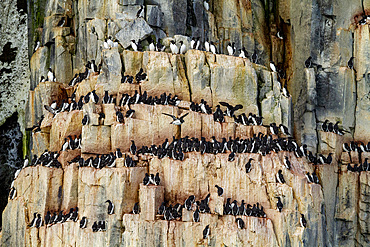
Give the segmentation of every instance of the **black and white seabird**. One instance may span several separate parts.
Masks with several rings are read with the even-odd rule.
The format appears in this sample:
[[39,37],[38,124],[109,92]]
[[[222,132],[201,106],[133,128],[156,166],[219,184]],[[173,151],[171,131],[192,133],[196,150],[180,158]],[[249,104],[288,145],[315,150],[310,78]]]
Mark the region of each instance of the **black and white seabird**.
[[131,43],[131,47],[134,51],[138,51],[138,46],[136,42],[134,41],[136,40],[131,40],[130,45]]
[[51,68],[48,69],[47,77],[48,81],[55,82],[56,80],[55,75]]
[[235,159],[235,153],[233,152],[231,152],[228,157],[228,161],[231,162],[233,162]]
[[183,42],[183,41],[178,42],[180,43],[180,54],[185,54],[186,50],[186,46]]
[[82,120],[82,125],[88,125],[89,123],[89,116],[87,115],[85,115]]
[[158,210],[157,214],[160,215],[164,215],[165,209],[166,211],[165,202],[162,202],[162,203]]
[[37,214],[38,213],[34,213],[34,217],[31,222],[29,226],[31,227],[35,227],[36,226]]
[[133,208],[133,214],[139,214],[140,210],[139,209],[139,202],[136,202]]
[[305,62],[305,67],[307,68],[311,68],[312,66],[312,57],[310,56]]
[[217,185],[214,186],[218,189],[217,190],[218,196],[222,196],[224,191],[223,188]]
[[80,228],[86,228],[87,224],[88,221],[86,217],[85,216],[83,217],[82,218],[80,222]]
[[154,185],[158,186],[159,184],[160,186],[160,180],[159,173],[157,172],[154,178]]
[[305,175],[307,179],[308,183],[314,183],[313,179],[309,172],[308,171]]
[[289,171],[291,168],[291,164],[287,156],[286,157],[285,155],[284,160],[283,162],[285,166]]
[[220,102],[219,101],[220,105],[227,107],[226,114],[227,116],[232,117],[234,116],[235,111],[240,110],[238,109],[243,109],[243,106],[240,104],[239,104],[235,106],[233,106],[225,102]]
[[319,184],[320,182],[318,176],[317,177],[315,170],[312,174],[312,178],[314,183]]
[[283,33],[280,29],[277,33],[277,37],[282,40],[284,39]]
[[199,214],[199,208],[197,207],[193,214],[193,221],[195,222],[199,222],[200,215]]
[[166,48],[163,44],[162,46],[161,39],[158,39],[156,46],[156,51],[161,52],[163,52]]
[[290,134],[288,128],[282,124],[279,125],[280,130],[284,135],[289,136],[290,136]]
[[301,214],[300,223],[301,227],[302,227],[306,228],[307,224],[307,222],[304,216],[304,214]]
[[107,200],[106,203],[108,203],[108,212],[107,210],[108,214],[109,215],[114,214],[114,209],[115,207],[113,203],[109,200]]
[[206,39],[204,46],[205,46],[205,49],[208,53],[210,50],[210,44]]
[[351,57],[348,62],[347,65],[349,69],[353,69],[354,65],[354,57]]
[[209,11],[209,0],[204,0],[203,3],[203,5],[206,11]]
[[277,72],[276,67],[273,61],[270,62],[270,67],[273,72]]
[[245,228],[245,224],[243,220],[240,218],[236,218],[236,222],[238,227],[238,229],[244,229]]
[[210,234],[210,229],[208,224],[203,231],[203,239],[209,238],[208,237]]
[[16,197],[17,193],[16,189],[14,188],[16,187],[11,187],[11,189],[9,193],[9,199],[12,200]]
[[287,86],[286,82],[285,84],[281,90],[283,96],[287,98],[290,98],[291,95],[290,94],[287,87]]
[[96,90],[93,90],[90,95],[90,100],[96,104],[97,104],[99,100],[99,96],[96,94]]
[[249,173],[250,172],[252,168],[251,165],[251,161],[255,159],[252,158],[251,157],[245,165],[246,173]]
[[165,113],[161,113],[164,115],[169,116],[173,118],[173,121],[169,124],[180,125],[184,123],[184,117],[185,117],[190,113],[187,113],[183,115],[179,118],[176,117],[170,114]]
[[34,52],[38,50],[40,47],[40,41],[37,41],[35,45]]
[[276,123],[270,123],[270,128],[269,126],[270,132],[272,135],[278,135],[279,129],[276,125]]
[[123,112],[117,111],[116,114],[116,121],[120,123],[123,123],[124,117],[122,113]]
[[141,5],[139,10],[138,11],[136,15],[136,18],[144,18],[145,10],[144,11],[144,7],[145,6]]
[[235,52],[235,43],[231,44],[232,43],[228,43],[227,47],[228,55],[233,56]]
[[170,42],[170,47],[172,54],[178,54],[179,53],[179,49],[175,43],[174,39],[173,41],[172,39]]
[[285,183],[285,181],[284,177],[282,173],[282,171],[280,168],[277,174],[276,173],[276,178],[279,184],[280,183]]
[[156,49],[156,47],[152,38],[150,38],[152,37],[148,38],[149,46],[148,45],[149,51],[155,51]]
[[137,150],[137,148],[135,144],[134,140],[131,140],[130,153],[133,155],[135,155]]
[[244,46],[240,51],[239,57],[244,58],[246,58],[248,54]]
[[210,49],[209,47],[210,50],[213,54],[217,54],[217,50],[216,47],[212,41],[210,43]]
[[281,201],[280,197],[277,197],[278,201],[277,204],[277,208],[279,212],[281,212],[283,207],[283,203]]
[[148,173],[145,173],[145,176],[143,180],[143,184],[147,186],[148,185],[150,184],[150,177]]

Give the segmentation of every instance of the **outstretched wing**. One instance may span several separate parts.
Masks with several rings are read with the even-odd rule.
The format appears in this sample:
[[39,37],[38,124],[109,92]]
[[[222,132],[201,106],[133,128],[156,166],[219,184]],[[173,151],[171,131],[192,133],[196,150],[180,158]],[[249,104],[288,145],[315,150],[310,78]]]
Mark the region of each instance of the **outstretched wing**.
[[174,116],[170,114],[165,113],[161,113],[164,115],[169,116],[173,118],[173,120],[177,120],[178,119]]
[[186,117],[189,113],[189,112],[180,117],[180,119],[182,119]]
[[219,104],[228,108],[233,107],[231,105],[225,102],[219,102]]
[[234,111],[241,109],[243,109],[243,106],[240,104],[239,104],[234,107]]

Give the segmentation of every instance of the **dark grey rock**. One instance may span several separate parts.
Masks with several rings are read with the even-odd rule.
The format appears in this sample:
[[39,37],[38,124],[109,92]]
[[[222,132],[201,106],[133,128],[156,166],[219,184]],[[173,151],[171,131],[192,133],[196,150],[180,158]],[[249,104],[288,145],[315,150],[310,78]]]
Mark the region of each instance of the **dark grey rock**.
[[126,48],[130,46],[130,42],[131,40],[135,40],[136,41],[145,39],[148,36],[153,32],[153,29],[147,24],[145,20],[141,18],[138,18],[132,21],[127,21],[121,20],[121,24],[123,27],[115,36],[123,47]]
[[153,5],[147,5],[146,8],[146,19],[148,24],[155,27],[162,27],[163,23],[164,14],[163,13],[160,9],[159,6]]
[[124,5],[142,5],[144,4],[144,0],[120,0],[119,3],[119,4]]
[[132,20],[136,18],[137,13],[140,9],[140,5],[129,5],[127,6],[123,6],[123,10],[122,13],[116,13],[116,19],[127,19]]

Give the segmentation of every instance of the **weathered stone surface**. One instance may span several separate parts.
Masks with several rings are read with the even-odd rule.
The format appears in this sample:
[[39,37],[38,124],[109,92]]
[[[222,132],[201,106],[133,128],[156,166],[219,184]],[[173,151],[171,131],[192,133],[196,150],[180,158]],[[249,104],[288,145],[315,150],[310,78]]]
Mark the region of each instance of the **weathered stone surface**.
[[98,126],[88,125],[84,125],[86,126],[82,126],[82,147],[81,151],[84,153],[105,154],[110,152],[111,150],[111,138],[110,140],[111,132],[111,127],[109,126],[102,125]]
[[125,73],[123,74],[134,76],[139,72],[140,68],[142,68],[143,58],[144,53],[142,52],[138,52],[126,50],[125,49],[122,53],[122,59]]
[[130,46],[131,39],[137,41],[145,39],[148,36],[153,32],[152,28],[148,25],[144,19],[140,18],[137,18],[132,21],[127,20],[125,24],[122,24],[123,21],[120,22],[123,27],[119,32],[115,34],[115,36],[118,40],[120,43],[125,49]]
[[32,134],[32,144],[33,150],[32,148],[32,153],[38,155],[36,156],[40,156],[44,151],[49,149],[49,145],[50,135],[49,133],[37,132],[33,133]]
[[119,3],[123,5],[142,5],[144,4],[144,0],[120,0]]
[[30,60],[30,64],[31,70],[30,68],[31,74],[31,85],[29,89],[34,90],[40,81],[42,76],[46,77],[48,71],[49,65],[49,48],[46,46],[42,46],[34,52]]
[[102,57],[103,64],[102,67],[102,73],[100,73],[97,79],[97,83],[98,83],[102,84],[102,89],[101,96],[103,96],[104,91],[109,91],[110,94],[117,94],[121,82],[122,74],[121,76],[122,68],[121,58],[117,48],[113,48],[108,50],[103,50]]
[[168,53],[160,52],[155,52],[145,51],[143,58],[143,65],[148,76],[148,81],[143,82],[141,86],[142,90],[153,96],[158,96],[165,92],[173,95],[177,94],[180,99],[189,101],[190,97],[189,88],[185,72],[185,68],[181,59],[179,55],[173,55]]
[[49,151],[60,151],[65,139],[70,135],[72,136],[76,135],[80,135],[82,130],[82,123],[83,115],[82,111],[75,110],[69,113],[65,112],[60,113],[55,116],[50,132],[50,142]]
[[146,20],[149,25],[156,27],[162,27],[163,23],[164,15],[161,11],[159,7],[160,6],[152,5],[147,5],[146,8]]
[[232,105],[241,104],[244,106],[243,111],[247,112],[258,113],[257,102],[257,76],[255,71],[249,62],[241,58],[227,56],[225,55],[207,55],[207,61],[210,67],[211,77],[211,85],[213,105],[217,105],[221,101],[227,102]]
[[140,216],[142,220],[146,220],[151,221],[155,220],[155,217],[160,206],[164,200],[164,187],[162,186],[145,186],[144,184],[140,184],[139,196],[140,206]]

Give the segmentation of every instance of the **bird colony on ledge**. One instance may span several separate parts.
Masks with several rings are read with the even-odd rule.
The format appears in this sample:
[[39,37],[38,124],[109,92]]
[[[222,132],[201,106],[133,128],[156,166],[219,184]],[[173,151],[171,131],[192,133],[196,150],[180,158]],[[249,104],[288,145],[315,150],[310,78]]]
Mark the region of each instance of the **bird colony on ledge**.
[[[107,90],[97,87],[96,78],[105,73],[102,64],[95,64],[95,59],[87,62],[81,73],[76,73],[71,81],[60,85],[52,69],[40,78],[40,83],[59,84],[58,92],[48,96],[49,102],[42,107],[43,115],[32,128],[33,154],[24,160],[23,167],[16,172],[9,196],[10,203],[27,196],[25,185],[20,179],[51,179],[56,176],[64,176],[64,181],[51,197],[61,197],[60,193],[70,195],[63,195],[63,208],[57,203],[42,207],[29,206],[26,218],[27,231],[34,229],[49,229],[69,222],[78,226],[78,231],[98,233],[119,230],[127,246],[134,243],[134,225],[146,224],[149,229],[148,221],[179,224],[190,222],[181,229],[195,227],[192,233],[196,239],[193,243],[215,245],[214,239],[231,227],[240,234],[239,239],[246,239],[258,227],[265,228],[269,238],[258,242],[256,246],[266,245],[275,246],[283,241],[272,233],[282,230],[284,224],[296,225],[296,234],[302,238],[308,228],[312,236],[319,236],[324,231],[322,209],[325,202],[322,185],[326,183],[329,167],[345,164],[339,169],[353,173],[369,174],[370,143],[354,141],[344,144],[342,136],[350,132],[340,126],[340,122],[333,123],[328,120],[320,124],[321,138],[330,144],[322,153],[311,152],[306,144],[300,145],[293,137],[291,128],[283,124],[266,122],[262,116],[245,110],[246,106],[223,101],[209,103],[203,98],[192,102],[170,92],[154,93],[150,90],[143,90],[141,85],[151,80],[142,67],[137,73],[122,76],[119,93],[116,89]],[[130,40],[131,53],[136,54],[143,52],[162,53],[168,51],[179,57],[191,50],[198,50],[206,54],[220,56],[214,41],[200,42],[200,37],[193,37],[190,42],[172,40],[164,42],[149,37],[145,40]],[[258,63],[259,59],[256,52],[250,56],[244,47],[237,47],[231,41],[226,48],[227,55]],[[109,35],[103,43],[103,51],[121,49],[119,43]],[[285,72],[270,61],[271,74],[277,76],[277,81],[285,81]],[[69,192],[65,191],[67,169],[72,169],[74,178]],[[291,98],[286,84],[279,87],[281,96]],[[309,69],[315,66],[310,56],[305,62],[305,67]],[[108,193],[107,181],[115,184],[115,188]],[[156,138],[149,138],[148,130],[156,130]],[[143,18],[143,5],[135,17]],[[370,18],[360,20],[359,25],[368,24]],[[348,62],[348,68],[353,70],[353,56]],[[204,8],[209,10],[208,1],[204,1]],[[279,31],[276,36],[283,39],[283,34]],[[36,173],[49,175],[43,178]],[[63,175],[55,175],[59,169]],[[41,136],[49,141],[40,141]],[[108,181],[108,175],[115,178]],[[114,175],[117,171],[121,177]],[[42,169],[50,169],[51,173]]]

